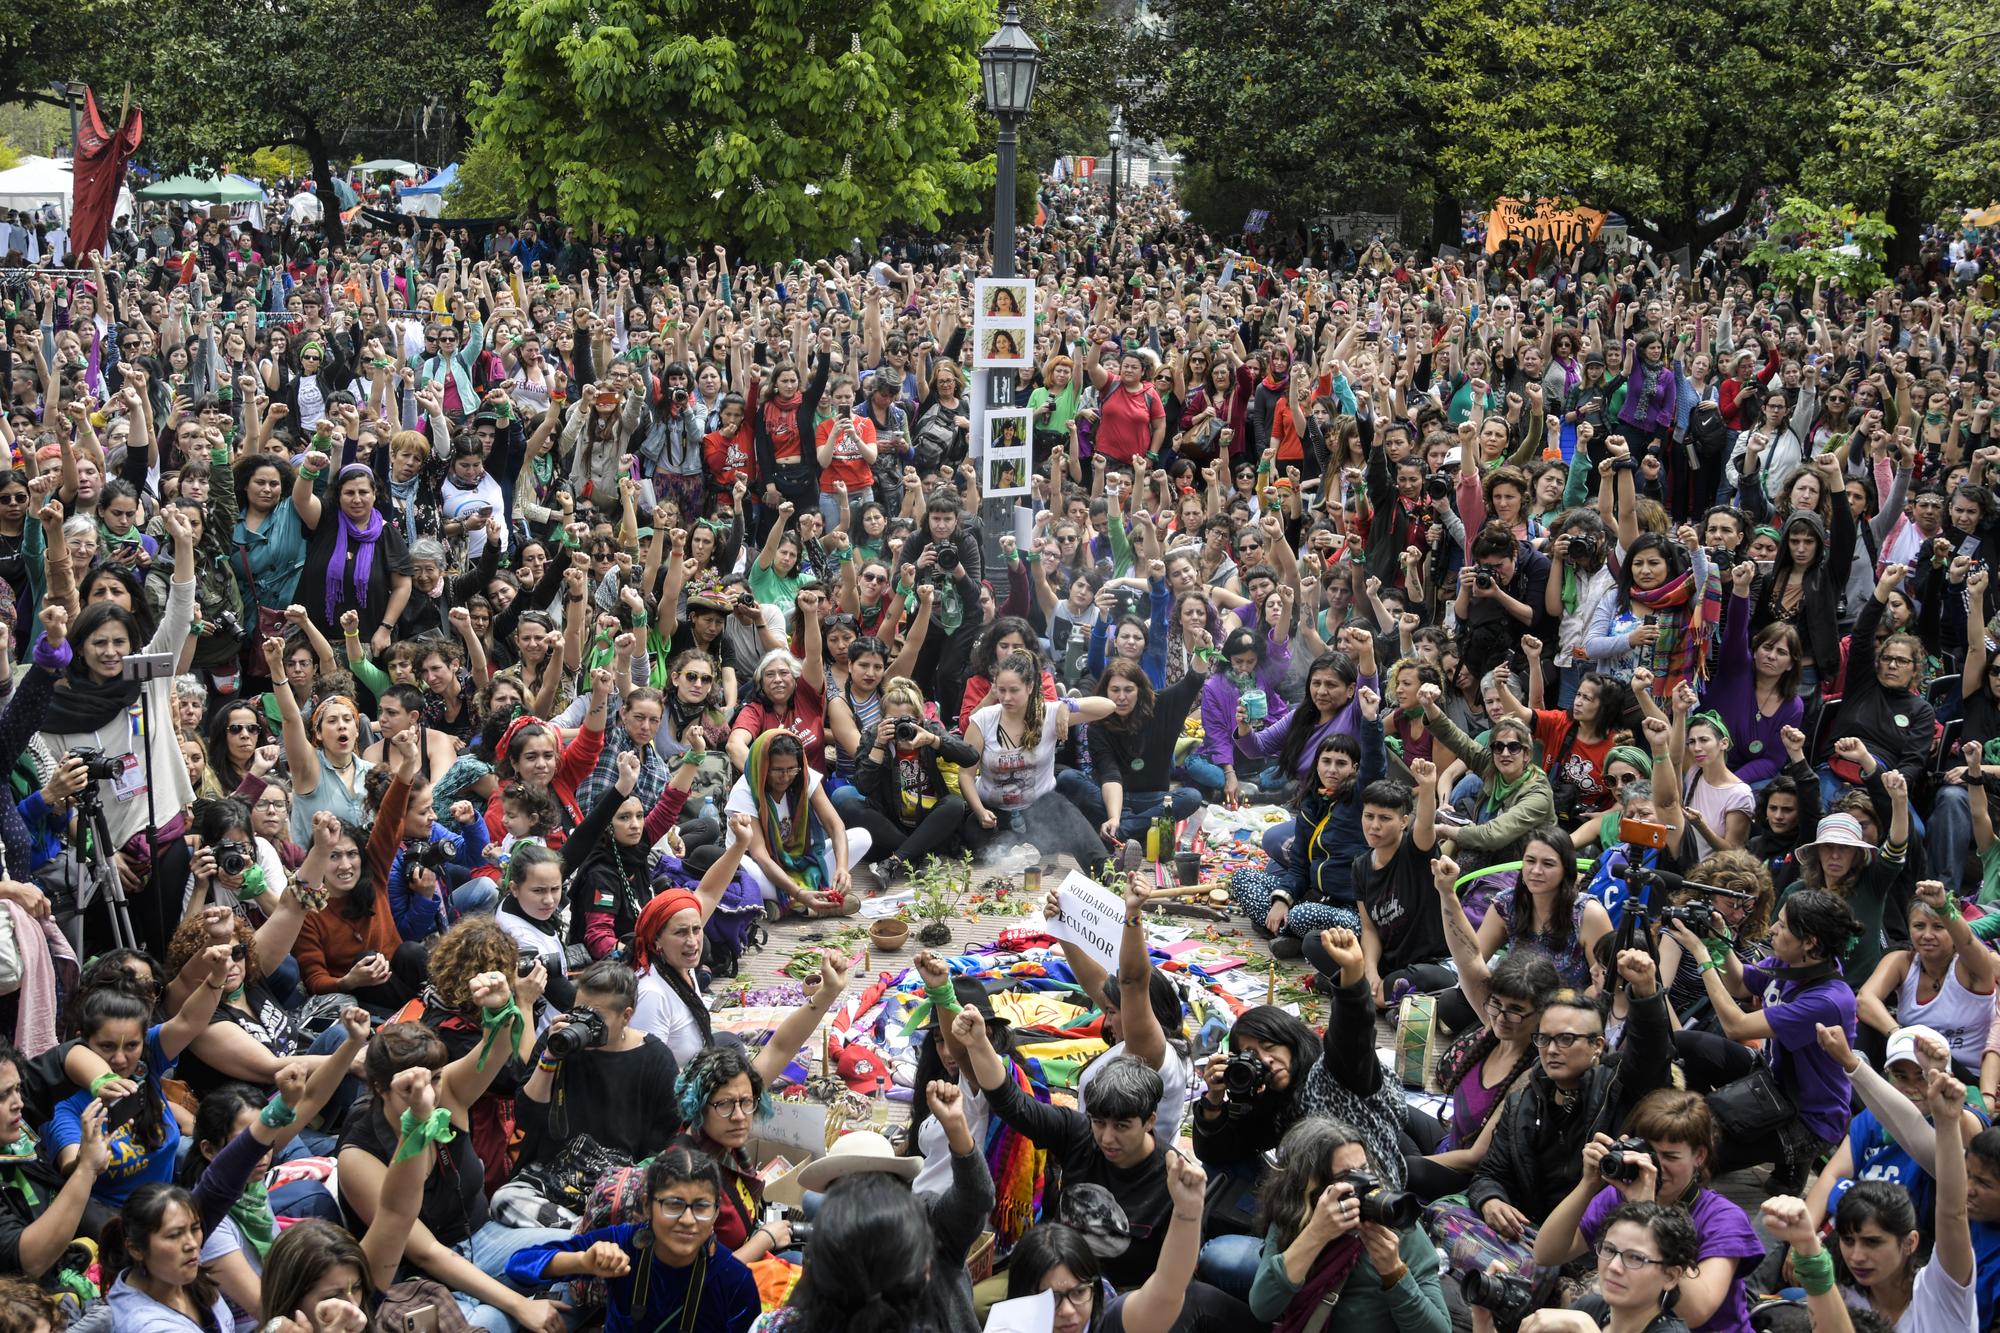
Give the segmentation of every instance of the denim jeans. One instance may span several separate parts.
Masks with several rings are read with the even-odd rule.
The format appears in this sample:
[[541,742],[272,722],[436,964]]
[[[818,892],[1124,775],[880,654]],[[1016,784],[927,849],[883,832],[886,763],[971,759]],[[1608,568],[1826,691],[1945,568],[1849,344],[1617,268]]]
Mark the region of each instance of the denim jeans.
[[[506,1275],[508,1261],[520,1249],[568,1240],[572,1233],[557,1228],[511,1228],[490,1220],[468,1239],[453,1246],[455,1251],[489,1277],[518,1290],[525,1290],[508,1281]],[[513,1333],[515,1326],[511,1318],[499,1308],[485,1304],[463,1292],[454,1295],[469,1322],[488,1333]]]
[[1127,794],[1117,833],[1125,839],[1144,836],[1152,820],[1162,816],[1169,816],[1177,823],[1191,817],[1203,804],[1200,792],[1188,786],[1169,791]]
[[1263,1242],[1258,1236],[1240,1235],[1219,1235],[1205,1242],[1200,1249],[1196,1277],[1238,1299],[1247,1301],[1253,1280],[1262,1258]]
[[[1225,789],[1226,777],[1224,769],[1204,756],[1198,754],[1187,757],[1182,766],[1187,778],[1205,791],[1221,792]],[[1238,777],[1241,786],[1255,786],[1265,793],[1274,793],[1285,785],[1285,778],[1276,764],[1248,777],[1239,770]]]
[[[839,498],[836,494],[822,491],[819,498],[819,507],[828,531],[837,526],[841,517]],[[850,513],[875,499],[874,488],[870,486],[848,492],[847,500]]]
[[1962,889],[1966,864],[1972,841],[1972,824],[1969,809],[1969,793],[1964,785],[1943,785],[1938,788],[1932,802],[1926,840],[1931,873],[1944,884],[1947,894],[1956,897]]
[[451,904],[460,918],[470,915],[493,915],[499,906],[500,894],[495,881],[482,877],[469,880],[451,893]]

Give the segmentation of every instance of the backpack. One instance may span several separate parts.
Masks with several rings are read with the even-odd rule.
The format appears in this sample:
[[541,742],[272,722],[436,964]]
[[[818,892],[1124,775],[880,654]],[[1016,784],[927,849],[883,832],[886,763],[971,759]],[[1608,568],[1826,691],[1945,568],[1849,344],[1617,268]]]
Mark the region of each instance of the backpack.
[[1698,465],[1719,463],[1727,455],[1731,441],[1731,433],[1716,403],[1702,402],[1695,405],[1691,411],[1684,441]]
[[928,475],[941,467],[952,450],[957,432],[952,417],[941,407],[934,406],[920,418],[914,433],[914,453],[913,464],[920,475]]
[[704,926],[702,966],[715,975],[730,978],[738,976],[742,953],[749,948],[763,948],[767,937],[763,924],[764,908],[761,890],[740,871],[725,888],[722,899]]

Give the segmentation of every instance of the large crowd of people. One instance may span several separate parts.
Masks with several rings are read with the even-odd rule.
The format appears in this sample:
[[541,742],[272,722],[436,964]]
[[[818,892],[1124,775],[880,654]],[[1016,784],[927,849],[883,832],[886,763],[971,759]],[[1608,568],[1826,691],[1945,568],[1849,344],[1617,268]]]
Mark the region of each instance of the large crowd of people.
[[[1640,253],[1406,246],[1273,237],[1240,254],[1193,227],[1163,187],[1129,190],[1114,224],[1089,182],[1050,183],[1014,262],[1033,290],[1029,495],[988,503],[971,295],[994,255],[937,237],[768,266],[550,223],[375,226],[331,248],[316,227],[150,208],[72,268],[8,271],[0,547],[0,1068],[0,1333],[626,1329],[975,1332],[993,1299],[1047,1294],[1059,1332],[1990,1330],[2000,1309],[1999,859],[1987,795],[2000,771],[2000,661],[1986,635],[2000,589],[2000,316],[1992,235],[1942,230],[1879,292],[1774,284],[1730,238],[1682,270]],[[834,947],[762,1044],[716,1030],[712,990],[750,948],[804,945],[936,861],[1026,849],[1125,892],[1118,966],[1061,948],[1110,1048],[1055,1092],[977,980],[919,955],[928,1016],[901,1141],[859,1129],[800,1172],[801,1205],[767,1200],[754,1138],[856,965]],[[1325,996],[1323,1031],[1280,1004],[1244,1008],[1210,1052],[1146,940],[1147,895],[1113,865],[1188,851],[1239,806],[1284,812],[1228,886],[1237,915]],[[1428,1098],[1386,1068],[1382,1019],[1424,1052]]]

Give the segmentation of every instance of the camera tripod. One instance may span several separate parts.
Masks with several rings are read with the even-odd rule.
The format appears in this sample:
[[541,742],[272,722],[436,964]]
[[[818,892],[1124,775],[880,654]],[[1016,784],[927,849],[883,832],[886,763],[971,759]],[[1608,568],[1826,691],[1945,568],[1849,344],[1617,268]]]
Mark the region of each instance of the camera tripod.
[[94,781],[78,793],[77,818],[80,828],[79,850],[75,863],[77,875],[73,888],[76,916],[80,922],[92,902],[101,894],[105,900],[112,927],[114,947],[137,948],[138,944],[129,913],[128,901],[118,869],[112,858],[112,842],[97,785]]

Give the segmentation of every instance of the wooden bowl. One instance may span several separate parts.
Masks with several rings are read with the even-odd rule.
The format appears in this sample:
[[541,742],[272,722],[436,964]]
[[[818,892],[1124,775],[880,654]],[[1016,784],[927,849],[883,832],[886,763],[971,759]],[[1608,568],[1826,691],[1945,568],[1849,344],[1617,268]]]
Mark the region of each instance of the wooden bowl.
[[868,933],[873,947],[887,951],[895,951],[901,949],[907,941],[910,931],[909,924],[897,918],[885,917],[871,923]]

